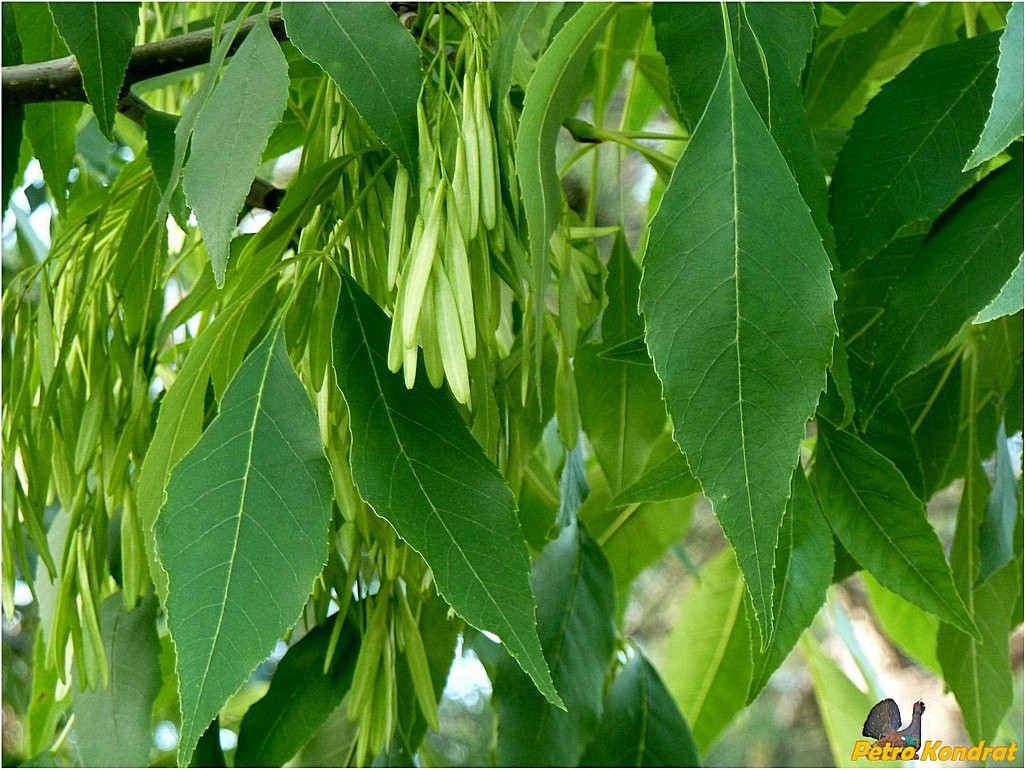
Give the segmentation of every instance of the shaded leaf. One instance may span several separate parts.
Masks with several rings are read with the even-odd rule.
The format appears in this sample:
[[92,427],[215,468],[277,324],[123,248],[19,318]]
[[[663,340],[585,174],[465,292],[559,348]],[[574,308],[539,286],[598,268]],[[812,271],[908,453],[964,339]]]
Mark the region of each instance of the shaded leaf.
[[344,624],[327,673],[323,671],[336,617],[331,617],[327,623],[312,630],[289,649],[279,662],[267,693],[248,709],[241,723],[234,762],[237,767],[282,767],[299,751],[339,705],[350,688],[360,642],[359,634],[351,623]]
[[106,597],[100,608],[100,626],[109,669],[109,687],[80,691],[76,685],[73,690],[77,744],[84,765],[88,767],[144,767],[148,765],[152,741],[151,710],[160,685],[159,655],[160,647],[156,626],[157,599],[152,594],[133,610],[125,610],[123,596],[119,593]]
[[[83,108],[82,104],[69,102],[45,102],[24,105],[25,133],[39,162],[45,182],[59,209],[63,210],[68,180],[75,153],[76,125]],[[12,5],[25,64],[66,57],[69,52],[54,23],[46,3],[17,3]]]
[[685,457],[677,451],[646,470],[642,477],[614,497],[610,503],[610,507],[619,507],[635,503],[679,499],[701,492],[701,486],[691,473]]
[[776,588],[774,594],[775,612],[779,620],[769,638],[766,650],[754,655],[752,680],[749,687],[748,702],[753,701],[785,659],[813,620],[822,606],[833,577],[834,563],[832,533],[810,488],[800,464],[795,470],[792,485],[793,490],[781,526],[775,569]]
[[[170,182],[175,153],[176,131],[179,121],[179,117],[156,110],[149,110],[145,116],[145,129],[147,140],[147,153],[153,172],[154,179],[161,190],[165,190]],[[188,227],[189,210],[179,181],[168,202],[168,209],[179,226],[184,230]]]
[[633,656],[617,674],[606,696],[601,726],[581,761],[581,767],[694,767],[699,765],[699,755],[688,725],[655,669],[640,651],[634,651]]
[[550,702],[560,704],[542,653],[535,626],[534,601],[528,578],[531,562],[516,518],[513,492],[470,434],[448,397],[430,387],[422,376],[413,390],[407,390],[401,377],[390,372],[385,358],[390,327],[387,317],[347,274],[343,279],[333,333],[335,375],[350,410],[353,476],[361,495],[431,567],[440,594],[473,627],[496,633]]
[[907,483],[893,464],[851,433],[838,431],[824,421],[820,421],[812,483],[823,512],[843,545],[884,586],[917,605],[975,634],[974,624],[957,592],[938,536],[926,518],[923,504],[910,490]]
[[[581,5],[555,36],[541,57],[525,90],[524,105],[516,140],[516,166],[528,229],[532,270],[532,295],[537,298],[543,297],[549,273],[549,241],[563,208],[564,197],[556,167],[556,140],[561,124],[577,105],[579,87],[594,43],[616,9],[616,4],[595,2]],[[534,302],[534,328],[539,335],[544,328],[544,301]],[[540,377],[542,345],[536,343],[536,376]]]
[[837,239],[837,256],[844,269],[854,268],[876,253],[909,221],[937,217],[973,179],[970,174],[961,172],[965,147],[975,144],[986,115],[984,96],[993,88],[998,50],[998,34],[992,33],[928,50],[879,92],[855,122],[838,159],[831,186],[830,213]]
[[260,17],[236,52],[197,118],[192,136],[190,155],[184,169],[182,185],[187,200],[194,212],[201,228],[217,286],[223,287],[228,255],[228,245],[271,132],[280,119],[288,98],[288,68],[265,17]]
[[875,330],[876,342],[873,351],[873,366],[863,411],[869,415],[900,379],[926,365],[949,341],[967,321],[975,317],[1000,291],[1023,253],[1023,168],[1021,157],[994,172],[973,188],[930,234],[903,274],[891,288],[884,314]]
[[287,356],[280,330],[273,330],[241,365],[221,401],[220,412],[194,447],[176,465],[168,481],[167,500],[155,525],[157,552],[168,578],[167,613],[169,630],[175,646],[180,687],[182,722],[179,759],[187,763],[207,725],[297,618],[326,559],[331,490],[330,475],[312,405]]
[[[618,493],[641,476],[654,443],[664,431],[667,419],[661,396],[661,385],[650,363],[644,367],[601,358],[598,343],[580,347],[574,363],[582,425],[613,492]],[[608,304],[602,315],[602,346],[616,345],[643,334],[644,322],[638,310],[638,288],[641,272],[630,253],[623,235],[620,231],[616,237],[610,257],[606,287]]]
[[773,553],[805,427],[824,388],[835,328],[829,262],[810,214],[783,159],[743,87],[732,58],[727,57],[710,104],[679,163],[652,224],[641,289],[641,302],[647,325],[647,341],[675,427],[674,434],[738,556],[763,633],[772,627]]
[[[4,109],[4,118],[1,126],[2,130],[2,184],[0,188],[0,205],[6,210],[14,181],[18,174],[19,168],[24,119],[24,107],[20,105],[7,105]],[[11,4],[5,4],[0,7],[2,18],[2,45],[0,45],[0,55],[3,67],[22,64],[23,54],[16,27],[16,20]]]
[[493,694],[499,718],[498,759],[500,766],[576,766],[601,717],[605,677],[612,660],[615,640],[614,613],[615,597],[612,576],[602,552],[583,528],[574,520],[544,549],[534,563],[531,582],[538,601],[539,634],[552,677],[567,709],[563,711],[544,701],[534,685],[508,657],[499,662]]
[[139,23],[139,2],[56,2],[48,4],[57,27],[78,64],[85,92],[95,115],[101,132],[109,141],[114,141],[114,118]]
[[220,741],[220,723],[219,718],[215,718],[202,734],[188,767],[201,768],[216,767],[214,768],[228,767]]
[[683,598],[678,619],[667,641],[667,649],[675,651],[667,657],[662,673],[664,681],[691,727],[695,742],[701,752],[705,753],[722,730],[745,705],[752,674],[752,648],[744,584],[733,553],[725,549],[703,568],[699,581]]
[[421,88],[420,50],[407,29],[388,5],[379,3],[337,3],[313,2],[284,5],[283,18],[291,41],[306,57],[320,65],[386,146],[394,152],[415,183],[419,172],[418,153],[417,105]]
[[999,47],[998,72],[990,110],[979,141],[965,165],[965,169],[970,169],[995,156],[1023,133],[1024,89],[1024,68],[1023,61],[1024,39],[1024,14],[1022,2],[1013,2],[1007,14],[1007,25],[1001,36]]

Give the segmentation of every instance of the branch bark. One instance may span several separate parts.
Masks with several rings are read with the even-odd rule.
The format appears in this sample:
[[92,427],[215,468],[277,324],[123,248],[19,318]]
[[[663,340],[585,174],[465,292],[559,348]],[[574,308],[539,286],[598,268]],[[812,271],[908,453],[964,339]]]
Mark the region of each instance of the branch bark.
[[[73,56],[43,62],[2,67],[2,102],[4,106],[55,101],[87,101],[79,67]],[[212,28],[181,35],[137,46],[133,50],[122,89],[123,97],[134,84],[156,76],[185,69],[208,62],[214,42]],[[269,24],[276,39],[283,40],[287,37],[280,9],[268,15]],[[229,55],[234,53],[257,21],[255,16],[245,21],[229,50]]]

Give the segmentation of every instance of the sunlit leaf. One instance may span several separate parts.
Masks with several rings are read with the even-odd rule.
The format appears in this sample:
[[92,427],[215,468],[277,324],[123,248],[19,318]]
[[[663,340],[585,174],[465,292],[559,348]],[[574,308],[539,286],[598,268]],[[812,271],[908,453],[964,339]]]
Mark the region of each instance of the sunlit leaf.
[[684,597],[677,621],[667,641],[667,649],[675,651],[665,661],[662,674],[666,685],[691,727],[695,742],[702,753],[706,752],[723,729],[746,704],[753,669],[751,638],[745,588],[734,554],[729,549],[725,549],[702,569],[700,579]]
[[1022,2],[1013,2],[1008,12],[1006,29],[1002,33],[999,48],[998,73],[989,114],[978,143],[965,165],[965,169],[971,169],[996,155],[1015,139],[1023,134],[1024,90],[1024,68],[1023,61],[1024,39],[1024,14]]
[[139,23],[139,2],[56,2],[49,5],[54,21],[78,64],[85,92],[93,109],[101,132],[108,140],[114,141],[114,118]]
[[225,69],[224,73],[197,117],[191,143],[191,151],[183,173],[183,190],[204,234],[204,240],[218,287],[223,286],[228,256],[228,245],[237,223],[237,218],[249,191],[268,138],[280,119],[288,98],[288,67],[264,16],[254,26]]
[[350,277],[344,275],[333,334],[335,375],[350,410],[353,476],[362,497],[427,561],[441,595],[470,625],[496,634],[550,702],[560,703],[543,656],[535,625],[535,604],[529,583],[529,553],[517,522],[512,491],[473,438],[445,394],[430,387],[425,376],[417,377],[417,387],[408,391],[401,377],[389,371],[386,360],[389,332],[388,318]]
[[288,358],[280,331],[271,331],[239,369],[221,400],[220,412],[196,444],[175,467],[168,482],[167,501],[155,525],[157,552],[168,578],[167,613],[169,630],[176,647],[182,717],[179,760],[187,763],[210,721],[296,620],[327,557],[327,534],[330,517],[331,480],[313,407]]
[[871,605],[883,631],[905,654],[919,662],[926,668],[939,675],[941,671],[937,656],[937,634],[940,624],[936,616],[911,603],[879,584],[869,572],[863,571],[862,576]]
[[649,350],[663,385],[677,440],[739,558],[762,632],[769,632],[773,623],[773,553],[805,427],[823,390],[835,331],[829,263],[817,231],[789,169],[743,87],[732,58],[727,58],[708,108],[679,163],[652,224],[641,290]]

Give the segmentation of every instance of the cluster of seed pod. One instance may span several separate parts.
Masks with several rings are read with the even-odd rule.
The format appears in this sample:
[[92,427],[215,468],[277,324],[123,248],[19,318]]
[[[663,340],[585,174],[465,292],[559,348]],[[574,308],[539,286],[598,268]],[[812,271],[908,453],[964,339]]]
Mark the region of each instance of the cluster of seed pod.
[[472,406],[468,363],[478,355],[479,337],[489,346],[510,337],[508,313],[502,313],[501,290],[491,262],[494,254],[499,259],[519,246],[506,240],[514,231],[501,199],[495,127],[490,109],[490,83],[481,46],[469,40],[457,108],[451,95],[441,93],[431,122],[422,104],[418,111],[420,138],[420,195],[412,228],[407,227],[407,210],[411,204],[411,183],[406,169],[398,169],[393,193],[388,244],[387,289],[395,293],[388,361],[391,371],[403,369],[407,387],[414,386],[419,353],[423,349],[424,368],[434,388],[446,381],[458,402]]

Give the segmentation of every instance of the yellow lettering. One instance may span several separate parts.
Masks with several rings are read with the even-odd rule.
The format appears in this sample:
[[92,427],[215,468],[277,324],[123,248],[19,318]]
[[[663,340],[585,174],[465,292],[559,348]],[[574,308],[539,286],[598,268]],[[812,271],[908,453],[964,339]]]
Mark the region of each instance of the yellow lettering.
[[868,753],[868,759],[871,761],[876,761],[880,760],[883,750],[880,746],[873,746]]
[[865,757],[868,752],[871,745],[869,741],[861,740],[856,740],[851,759],[854,761],[861,757]]
[[992,759],[995,761],[1005,761],[1007,757],[1008,750],[1008,746],[999,746],[993,748]]
[[912,746],[906,746],[901,749],[900,754],[898,758],[905,761],[909,761],[913,759],[916,753],[916,747]]
[[980,761],[984,743],[982,740],[980,742],[968,750],[967,758],[971,761]]
[[985,746],[982,750],[981,761],[987,761],[991,756],[993,751],[993,747]]
[[936,751],[940,741],[934,741],[928,740],[924,742],[921,751],[920,758],[922,762],[931,761],[936,761]]
[[1016,743],[1012,742],[1008,748],[1008,761],[1014,761],[1016,757],[1016,753],[1018,748]]
[[968,747],[964,746],[957,746],[952,749],[949,746],[948,757],[942,757],[942,761],[945,761],[950,758],[956,761],[965,761]]

